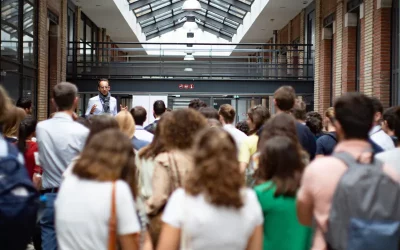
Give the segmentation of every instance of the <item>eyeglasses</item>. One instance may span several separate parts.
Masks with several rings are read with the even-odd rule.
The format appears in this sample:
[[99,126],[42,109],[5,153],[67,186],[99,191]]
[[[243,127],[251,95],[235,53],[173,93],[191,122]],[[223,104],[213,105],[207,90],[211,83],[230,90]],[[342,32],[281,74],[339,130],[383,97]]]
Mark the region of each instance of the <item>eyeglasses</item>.
[[109,86],[99,86],[100,89],[109,89]]

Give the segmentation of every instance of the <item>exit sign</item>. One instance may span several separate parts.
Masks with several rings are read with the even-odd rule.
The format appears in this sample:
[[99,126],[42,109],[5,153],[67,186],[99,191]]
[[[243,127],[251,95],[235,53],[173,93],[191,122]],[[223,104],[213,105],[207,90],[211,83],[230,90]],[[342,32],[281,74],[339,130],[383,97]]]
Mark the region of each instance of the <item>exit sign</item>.
[[195,85],[193,84],[179,84],[179,89],[190,90],[194,89],[195,87]]

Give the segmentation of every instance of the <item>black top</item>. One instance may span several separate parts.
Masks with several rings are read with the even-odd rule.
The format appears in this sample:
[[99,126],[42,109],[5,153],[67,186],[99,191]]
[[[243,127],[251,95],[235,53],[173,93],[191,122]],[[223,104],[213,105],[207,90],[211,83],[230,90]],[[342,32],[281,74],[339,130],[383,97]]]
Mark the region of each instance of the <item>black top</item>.
[[316,141],[315,136],[306,125],[304,125],[298,122],[296,122],[296,128],[299,141],[303,148],[310,156],[310,160],[312,160],[315,158],[316,148]]

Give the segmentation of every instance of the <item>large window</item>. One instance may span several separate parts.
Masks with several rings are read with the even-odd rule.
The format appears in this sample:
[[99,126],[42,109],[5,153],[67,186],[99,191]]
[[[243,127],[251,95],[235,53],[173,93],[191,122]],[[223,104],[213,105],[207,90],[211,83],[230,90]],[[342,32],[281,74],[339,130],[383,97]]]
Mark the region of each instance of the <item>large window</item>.
[[15,101],[21,97],[30,98],[35,105],[36,102],[35,97],[37,77],[37,0],[1,0],[1,7],[1,64],[0,68],[1,72],[1,76],[0,83],[4,85],[11,97]]

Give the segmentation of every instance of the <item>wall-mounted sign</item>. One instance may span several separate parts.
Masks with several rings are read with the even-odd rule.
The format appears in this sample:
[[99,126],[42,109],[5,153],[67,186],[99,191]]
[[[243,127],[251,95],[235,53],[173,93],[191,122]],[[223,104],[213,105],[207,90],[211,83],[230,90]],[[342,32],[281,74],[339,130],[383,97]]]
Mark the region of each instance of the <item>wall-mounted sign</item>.
[[190,90],[189,89],[191,90],[195,88],[195,85],[193,84],[179,84],[178,87],[180,89]]

